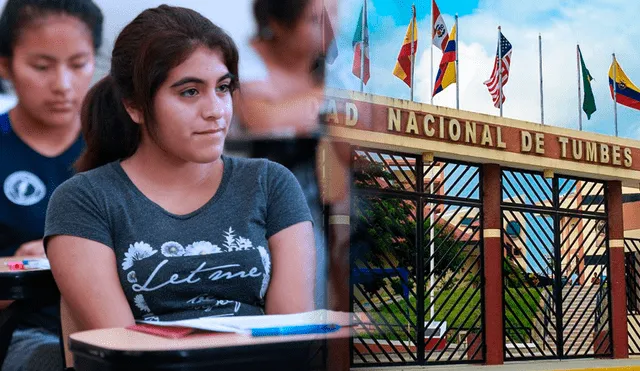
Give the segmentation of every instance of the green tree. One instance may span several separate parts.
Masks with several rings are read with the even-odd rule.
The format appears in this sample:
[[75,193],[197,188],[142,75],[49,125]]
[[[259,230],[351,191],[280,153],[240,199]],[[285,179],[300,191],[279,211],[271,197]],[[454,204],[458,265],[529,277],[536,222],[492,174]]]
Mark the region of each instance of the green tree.
[[[374,268],[394,266],[408,269],[411,275],[415,275],[417,255],[416,240],[416,200],[362,192],[354,196],[353,207],[354,221],[352,243],[352,250],[357,266],[364,266],[363,262]],[[442,275],[448,271],[460,269],[469,252],[461,251],[465,246],[465,241],[457,241],[455,234],[451,233],[453,227],[440,222],[435,226],[434,235],[435,275]],[[386,188],[403,189],[395,177],[380,164],[356,155],[353,168],[354,184],[356,188],[380,188],[379,183],[384,184]],[[429,232],[429,218],[423,220],[423,230],[426,234],[423,239],[424,273],[426,278],[429,274],[429,255],[430,251]],[[367,290],[377,291],[383,283],[379,278],[370,281]]]
[[526,285],[530,285],[533,283],[533,279],[523,269],[510,258],[508,259],[503,259],[503,270],[506,280],[506,287],[517,288],[523,287]]

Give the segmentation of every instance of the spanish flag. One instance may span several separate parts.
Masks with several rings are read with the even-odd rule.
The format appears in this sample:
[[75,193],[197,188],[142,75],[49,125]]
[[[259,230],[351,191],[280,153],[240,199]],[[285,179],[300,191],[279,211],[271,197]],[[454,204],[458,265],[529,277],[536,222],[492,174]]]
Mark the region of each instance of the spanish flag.
[[456,26],[454,25],[452,29],[445,48],[439,67],[434,86],[433,96],[445,89],[448,86],[456,82],[456,70],[455,63],[457,50],[456,39]]
[[[414,60],[417,53],[417,47],[418,31],[416,21],[415,11],[408,28],[400,51],[397,60],[397,62],[393,71],[393,75],[394,75],[406,83],[411,88],[411,80],[412,60]],[[412,52],[412,38],[413,40],[413,55]]]
[[[623,71],[615,58],[614,58],[609,71],[609,83],[612,96],[616,102],[631,108],[640,110],[640,89],[632,83]],[[614,95],[614,80],[615,82],[615,98]]]

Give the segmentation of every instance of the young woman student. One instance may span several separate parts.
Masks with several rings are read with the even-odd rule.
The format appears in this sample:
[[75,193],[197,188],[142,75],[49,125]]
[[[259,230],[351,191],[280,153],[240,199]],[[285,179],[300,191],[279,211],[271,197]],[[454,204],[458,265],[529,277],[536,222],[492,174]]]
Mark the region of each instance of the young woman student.
[[80,173],[58,187],[51,199],[47,213],[45,243],[53,274],[71,314],[81,329],[131,326],[137,320],[175,320],[207,316],[252,315],[289,313],[313,310],[314,258],[314,239],[310,213],[299,185],[293,175],[281,165],[265,160],[232,158],[221,154],[231,120],[235,92],[238,87],[238,55],[235,44],[224,31],[193,10],[163,5],[143,12],[124,28],[116,40],[112,55],[110,73],[89,92],[83,108],[82,128],[87,148],[76,165]]
[[[73,175],[72,166],[82,151],[83,141],[80,135],[80,112],[82,101],[89,88],[94,71],[95,55],[101,44],[103,16],[99,8],[90,0],[61,1],[57,0],[8,0],[0,16],[0,78],[10,82],[17,97],[17,105],[7,113],[0,115],[0,219],[0,256],[44,256],[43,237],[47,204],[54,189]],[[59,343],[59,318],[57,305],[40,307],[33,304],[28,312],[21,313],[21,319],[11,341],[2,370],[58,370],[62,367]]]

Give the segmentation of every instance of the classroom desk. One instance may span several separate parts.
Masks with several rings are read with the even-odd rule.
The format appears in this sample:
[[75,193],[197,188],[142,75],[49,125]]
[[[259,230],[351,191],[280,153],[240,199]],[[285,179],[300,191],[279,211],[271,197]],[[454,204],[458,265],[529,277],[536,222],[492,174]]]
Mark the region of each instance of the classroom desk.
[[0,310],[0,363],[4,358],[13,333],[23,313],[29,308],[45,304],[55,303],[59,302],[59,292],[54,280],[52,273],[49,269],[10,270],[4,262],[15,262],[27,259],[33,259],[33,257],[5,257],[0,259],[0,300],[14,300],[9,306]]
[[49,269],[33,269],[12,271],[4,264],[7,262],[21,261],[29,257],[6,257],[0,259],[0,300],[23,300],[54,301],[59,297],[59,292],[54,280],[52,273]]
[[73,352],[75,371],[102,371],[179,370],[183,371],[238,370],[324,370],[324,342],[351,337],[351,328],[344,328],[335,333],[320,335],[297,335],[274,337],[253,337],[246,335],[223,333],[212,333],[192,335],[179,339],[170,339],[121,328],[81,331],[70,336],[70,350]]

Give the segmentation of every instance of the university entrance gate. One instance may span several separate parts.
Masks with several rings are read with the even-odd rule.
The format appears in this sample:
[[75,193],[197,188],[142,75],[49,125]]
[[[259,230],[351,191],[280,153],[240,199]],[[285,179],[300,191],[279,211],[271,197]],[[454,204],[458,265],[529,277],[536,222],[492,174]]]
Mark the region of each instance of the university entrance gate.
[[[470,363],[500,364],[511,360],[588,357],[628,358],[630,338],[637,351],[638,300],[626,301],[636,292],[638,269],[635,241],[627,240],[627,256],[624,248],[623,185],[637,190],[640,177],[640,146],[639,142],[353,92],[335,91],[327,98],[326,119],[332,140],[341,153],[351,154],[349,198],[335,206],[328,218],[331,240],[341,242],[348,254],[338,249],[333,259],[349,256],[350,261],[334,266],[336,309],[357,312],[364,319],[347,348],[348,354],[335,359],[355,367],[379,365]],[[330,158],[324,181],[337,183],[341,169]],[[640,237],[640,221],[635,227]]]
[[[357,147],[352,153],[353,183],[352,199],[351,284],[352,311],[366,315],[372,325],[362,327],[351,343],[352,365],[373,365],[460,363],[482,362],[484,358],[483,314],[482,197],[482,174],[480,165],[439,159],[426,163],[421,156]],[[486,192],[501,192],[504,353],[505,360],[599,356],[611,355],[610,308],[607,243],[606,186],[604,182],[561,176],[546,178],[540,173],[502,168],[501,189]]]

